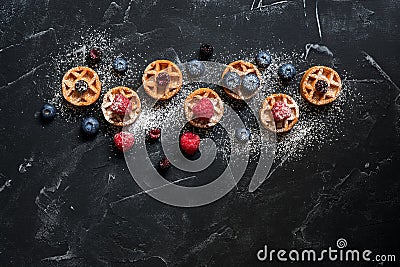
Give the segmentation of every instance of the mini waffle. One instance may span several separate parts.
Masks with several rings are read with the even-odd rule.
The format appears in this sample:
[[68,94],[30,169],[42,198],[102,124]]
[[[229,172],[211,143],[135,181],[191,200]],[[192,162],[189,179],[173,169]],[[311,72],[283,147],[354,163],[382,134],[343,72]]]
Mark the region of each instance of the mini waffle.
[[[223,115],[224,111],[224,107],[223,102],[219,96],[216,92],[208,88],[200,88],[191,93],[186,99],[184,105],[184,109],[185,115],[190,124],[196,127],[203,128],[209,128],[217,124],[221,119]],[[196,118],[193,113],[193,108],[202,98],[208,98],[212,102],[214,109],[214,114],[210,119]]]
[[[226,73],[230,71],[238,73],[241,78],[242,79],[243,79],[245,75],[253,73],[257,76],[261,84],[262,78],[261,74],[260,72],[254,64],[242,60],[238,60],[229,64],[227,68],[224,71],[222,75],[222,79],[224,77]],[[226,94],[232,98],[239,100],[246,100],[252,98],[257,92],[257,91],[250,95],[246,95],[242,93],[240,89],[236,92],[234,92],[229,89],[224,87],[224,92],[225,90]]]
[[[76,106],[87,106],[92,104],[99,98],[101,91],[101,83],[98,76],[96,72],[88,67],[79,66],[69,70],[64,76],[62,80],[62,92],[65,99],[70,103]],[[84,91],[80,91],[76,88],[77,83],[82,83],[82,82],[86,83],[86,87]]]
[[[314,66],[306,71],[301,81],[300,86],[300,92],[304,99],[311,103],[315,105],[324,105],[328,104],[332,102],[338,97],[342,87],[342,85],[340,77],[336,71],[328,67],[322,66]],[[318,81],[326,82],[327,85],[326,92],[322,92],[316,89],[316,85]]]
[[[136,92],[129,88],[120,86],[121,87],[116,87],[108,91],[104,96],[102,106],[102,111],[105,118],[108,122],[116,126],[126,126],[132,124],[138,117],[141,111],[141,103],[139,97]],[[131,101],[131,109],[124,115],[114,113],[111,109],[114,99],[117,94],[120,94],[127,98]]]
[[[179,92],[182,86],[182,73],[178,66],[172,62],[167,60],[156,60],[148,65],[145,70],[142,79],[143,85],[145,90],[148,95],[155,99],[160,100],[166,100],[172,97]],[[157,82],[157,78],[160,73],[166,73],[170,76],[170,80],[167,85],[159,85]]]
[[[287,132],[292,129],[297,122],[299,117],[299,108],[297,104],[293,99],[293,98],[285,94],[272,94],[265,99],[260,110],[260,119],[263,126],[267,129],[272,130],[278,133],[282,133]],[[291,113],[290,117],[281,121],[275,121],[272,113],[272,109],[276,101],[282,101],[290,107]]]

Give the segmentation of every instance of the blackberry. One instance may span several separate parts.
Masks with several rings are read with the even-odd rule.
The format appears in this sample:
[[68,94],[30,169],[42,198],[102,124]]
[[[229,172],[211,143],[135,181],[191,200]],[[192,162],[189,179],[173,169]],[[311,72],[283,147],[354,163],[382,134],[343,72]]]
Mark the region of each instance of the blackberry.
[[156,78],[156,82],[158,85],[163,87],[168,85],[170,82],[170,75],[168,73],[164,72],[160,72],[157,76]]
[[328,89],[329,85],[328,84],[325,80],[318,80],[315,85],[315,89],[319,92],[322,93],[326,93]]
[[102,54],[100,50],[97,48],[91,48],[88,53],[86,58],[89,64],[90,65],[94,65],[100,62]]

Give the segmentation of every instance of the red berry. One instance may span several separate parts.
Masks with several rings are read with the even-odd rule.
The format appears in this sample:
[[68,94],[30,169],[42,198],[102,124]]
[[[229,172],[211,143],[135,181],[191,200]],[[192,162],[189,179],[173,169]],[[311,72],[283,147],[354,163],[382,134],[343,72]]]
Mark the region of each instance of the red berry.
[[162,170],[168,170],[166,169],[170,168],[171,164],[169,160],[167,159],[169,158],[164,157],[164,158],[160,160],[159,164],[159,168]]
[[156,140],[160,137],[161,133],[161,130],[158,128],[154,128],[150,130],[149,133],[149,138],[152,140]]
[[207,98],[202,98],[199,102],[195,104],[192,110],[193,110],[194,118],[210,119],[214,114],[214,107],[212,101]]
[[119,115],[126,115],[124,114],[128,111],[127,110],[131,109],[131,101],[127,98],[121,94],[117,94],[114,99],[111,106],[111,111]]
[[134,143],[134,136],[132,133],[126,132],[120,132],[114,135],[114,143],[117,148],[121,151],[125,152],[129,150],[133,147]]
[[285,102],[281,101],[276,101],[272,109],[273,116],[275,121],[281,121],[290,117],[291,117],[292,113],[290,108]]
[[186,153],[190,155],[193,155],[199,148],[200,142],[200,138],[198,135],[191,132],[187,132],[183,134],[180,139],[180,145],[182,150]]

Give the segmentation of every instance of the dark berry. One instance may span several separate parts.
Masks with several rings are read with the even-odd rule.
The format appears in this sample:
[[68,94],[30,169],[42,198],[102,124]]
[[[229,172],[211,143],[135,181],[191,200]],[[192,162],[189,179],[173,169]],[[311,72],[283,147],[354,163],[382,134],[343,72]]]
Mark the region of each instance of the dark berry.
[[287,63],[289,64],[285,64],[279,67],[278,72],[278,76],[284,81],[288,81],[292,80],[295,76],[296,75],[296,71],[295,67],[291,64]]
[[129,150],[133,147],[134,143],[134,136],[132,133],[126,132],[120,132],[114,135],[114,143],[115,145],[120,151],[125,152]]
[[191,132],[187,132],[183,134],[180,139],[180,146],[183,151],[187,154],[189,155],[193,155],[196,151],[198,151],[200,143],[200,138],[198,135]]
[[243,79],[242,83],[242,87],[246,93],[252,93],[256,92],[259,88],[261,84],[261,83],[258,77],[254,74],[247,74]]
[[153,128],[155,129],[151,129],[149,132],[149,138],[152,140],[156,140],[160,138],[161,134],[161,129],[157,128]]
[[281,101],[276,101],[278,102],[275,102],[273,107],[272,109],[272,113],[275,121],[278,122],[291,117],[292,113],[290,108],[285,102]]
[[237,91],[241,84],[241,78],[239,74],[238,73],[229,71],[229,72],[226,73],[223,78],[223,85],[228,89],[233,91]]
[[51,104],[47,103],[45,104],[44,104],[40,111],[40,116],[42,120],[46,121],[50,121],[54,119],[56,115],[56,108]]
[[97,119],[93,117],[86,117],[88,118],[84,118],[81,125],[82,130],[85,135],[92,136],[97,134],[99,130],[99,123]]
[[120,115],[125,115],[126,112],[131,109],[132,105],[130,100],[123,95],[121,94],[116,94],[114,99],[110,108],[113,113]]
[[75,82],[75,90],[80,93],[84,93],[88,88],[88,83],[87,85],[86,81],[82,80],[79,80]]
[[171,164],[169,160],[167,159],[169,158],[164,157],[164,158],[160,160],[159,165],[160,170],[164,171],[170,168],[171,166]]
[[246,142],[250,140],[251,134],[250,130],[246,128],[238,128],[237,130],[236,128],[235,134],[236,138],[241,142]]
[[163,87],[167,86],[170,82],[170,75],[166,72],[161,72],[157,75],[156,79],[156,83],[160,86],[164,86]]
[[116,72],[122,73],[126,71],[127,69],[127,65],[128,65],[127,61],[123,58],[122,57],[118,57],[114,60],[113,67]]
[[315,85],[315,89],[319,92],[322,93],[326,93],[328,89],[329,85],[325,80],[318,80]]
[[270,65],[272,60],[271,55],[267,52],[259,52],[256,57],[256,61],[257,65],[261,68],[266,68]]
[[190,77],[199,77],[203,75],[205,71],[205,67],[203,63],[201,61],[197,60],[193,60],[189,62],[188,61],[186,69]]
[[194,118],[209,119],[214,115],[214,108],[213,104],[210,99],[206,98],[202,98],[199,102],[195,104],[192,110],[193,112]]
[[88,63],[91,64],[98,64],[96,63],[100,62],[102,54],[100,50],[97,48],[91,48],[88,53],[87,58]]
[[199,55],[199,59],[202,60],[209,60],[213,54],[213,50],[214,50],[212,45],[208,44],[202,44],[200,47]]

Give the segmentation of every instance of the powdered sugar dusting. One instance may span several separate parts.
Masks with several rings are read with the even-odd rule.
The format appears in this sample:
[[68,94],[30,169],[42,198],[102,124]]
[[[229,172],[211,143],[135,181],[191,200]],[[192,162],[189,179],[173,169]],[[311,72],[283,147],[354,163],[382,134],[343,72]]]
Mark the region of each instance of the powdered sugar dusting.
[[[63,47],[53,55],[53,65],[57,79],[52,79],[48,86],[53,89],[53,96],[49,102],[55,104],[59,112],[59,117],[69,122],[76,122],[87,114],[94,114],[100,119],[102,115],[100,107],[103,95],[114,86],[122,85],[137,90],[144,69],[139,69],[139,65],[147,64],[149,56],[136,53],[132,53],[128,55],[122,55],[118,50],[113,39],[107,30],[102,31],[90,29],[86,32],[82,33],[81,42],[73,42]],[[265,98],[272,93],[285,93],[293,97],[300,107],[300,116],[299,121],[289,133],[278,135],[276,162],[289,159],[301,159],[306,149],[317,149],[324,144],[335,141],[332,136],[338,136],[341,122],[345,119],[344,106],[347,113],[351,106],[351,102],[354,97],[360,99],[360,95],[354,96],[355,93],[344,84],[342,92],[338,99],[333,104],[323,107],[314,107],[303,100],[299,92],[299,83],[302,75],[311,65],[304,60],[302,51],[273,50],[270,51],[273,61],[267,69],[262,71],[263,81],[262,91],[256,95],[252,101],[255,105],[253,111],[257,112]],[[102,83],[102,93],[99,100],[90,107],[82,108],[72,106],[63,99],[61,88],[61,80],[66,71],[73,67],[80,65],[86,65],[85,58],[86,52],[93,47],[97,47],[103,52],[102,61],[94,69],[98,74]],[[146,132],[152,128],[183,124],[175,119],[183,114],[183,103],[187,96],[199,86],[194,83],[184,85],[179,93],[169,100],[151,107],[142,106],[142,111],[132,130]],[[259,52],[259,48],[245,48],[235,54],[222,49],[220,54],[214,55],[216,61],[226,64],[239,59],[255,63],[254,56]],[[288,84],[282,84],[277,74],[278,67],[285,63],[292,63],[297,69],[298,73],[294,81]],[[118,56],[122,56],[127,59],[129,66],[125,75],[118,75],[112,71],[112,61]],[[108,135],[115,132],[115,127],[108,125],[104,134]],[[226,147],[222,149],[228,153],[230,144],[229,140],[222,142]],[[248,144],[253,152],[260,145],[256,143]],[[216,130],[215,135],[221,134]],[[233,132],[229,137],[234,138]],[[107,125],[105,119],[103,123]]]

